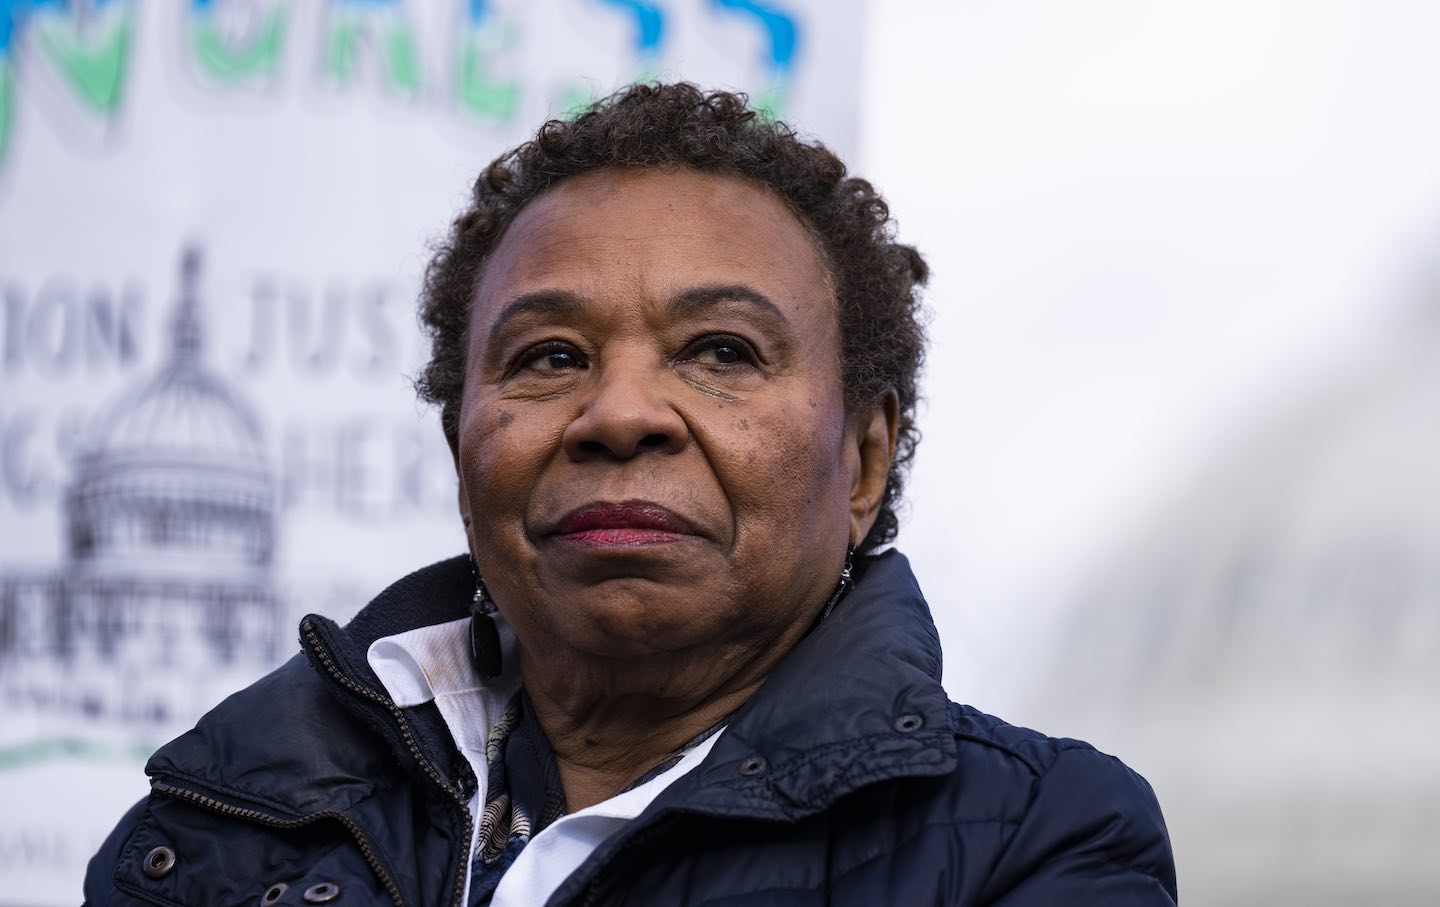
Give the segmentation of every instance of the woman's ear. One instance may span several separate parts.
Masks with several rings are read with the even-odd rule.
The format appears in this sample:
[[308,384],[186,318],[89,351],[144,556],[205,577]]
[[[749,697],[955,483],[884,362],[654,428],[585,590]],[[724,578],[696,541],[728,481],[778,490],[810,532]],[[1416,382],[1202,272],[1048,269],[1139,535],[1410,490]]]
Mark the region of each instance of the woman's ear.
[[890,467],[894,457],[898,434],[899,408],[898,394],[891,390],[875,405],[856,414],[855,446],[858,455],[850,495],[850,548],[855,548],[863,541],[873,525],[884,498]]

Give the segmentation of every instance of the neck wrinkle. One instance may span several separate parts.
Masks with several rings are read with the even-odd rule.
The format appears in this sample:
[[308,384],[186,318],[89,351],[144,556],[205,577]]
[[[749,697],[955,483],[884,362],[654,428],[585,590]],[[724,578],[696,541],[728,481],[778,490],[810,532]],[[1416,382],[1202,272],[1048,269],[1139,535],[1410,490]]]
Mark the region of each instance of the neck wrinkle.
[[625,697],[626,707],[607,709],[605,716],[590,712],[576,720],[534,688],[528,690],[538,721],[551,745],[566,798],[567,812],[574,812],[603,801],[623,791],[697,737],[724,720],[748,700],[760,686],[759,680],[741,689],[722,692],[678,711],[665,700],[646,700],[641,697]]

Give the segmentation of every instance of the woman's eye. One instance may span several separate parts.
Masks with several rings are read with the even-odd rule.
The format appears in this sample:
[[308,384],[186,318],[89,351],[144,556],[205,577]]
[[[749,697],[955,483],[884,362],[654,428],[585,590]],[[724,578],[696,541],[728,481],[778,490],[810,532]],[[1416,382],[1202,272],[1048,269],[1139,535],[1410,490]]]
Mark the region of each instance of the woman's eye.
[[691,345],[688,357],[703,364],[723,366],[735,365],[754,361],[755,357],[749,346],[738,338],[720,337],[703,340]]
[[546,344],[527,351],[522,358],[520,364],[520,368],[538,371],[554,371],[584,368],[586,364],[582,354],[570,345]]
[[532,364],[536,368],[555,370],[574,367],[578,367],[579,363],[578,359],[573,353],[565,352],[552,352],[536,359]]

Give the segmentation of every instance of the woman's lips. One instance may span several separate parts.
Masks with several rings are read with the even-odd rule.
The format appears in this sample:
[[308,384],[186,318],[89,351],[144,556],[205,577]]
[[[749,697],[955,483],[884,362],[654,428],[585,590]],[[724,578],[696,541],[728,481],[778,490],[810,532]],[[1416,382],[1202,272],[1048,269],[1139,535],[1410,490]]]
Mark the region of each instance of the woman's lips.
[[629,547],[670,543],[694,538],[699,534],[690,523],[662,506],[647,502],[626,502],[617,504],[605,503],[587,504],[568,513],[559,521],[553,535],[562,540],[594,547]]

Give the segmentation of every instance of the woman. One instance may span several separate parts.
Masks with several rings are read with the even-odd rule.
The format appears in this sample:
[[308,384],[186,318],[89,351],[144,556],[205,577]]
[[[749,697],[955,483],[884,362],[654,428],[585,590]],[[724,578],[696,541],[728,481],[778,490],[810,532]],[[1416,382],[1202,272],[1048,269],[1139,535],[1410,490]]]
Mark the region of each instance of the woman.
[[300,626],[304,654],[215,710],[149,762],[155,792],[124,819],[92,863],[85,889],[91,903],[693,904],[1170,904],[1176,895],[1170,849],[1157,804],[1143,779],[1082,743],[1049,739],[946,701],[935,629],[903,556],[876,551],[895,536],[895,505],[916,438],[913,416],[922,343],[914,291],[927,272],[917,252],[894,241],[884,201],[828,152],[745,110],[744,98],[677,85],[629,88],[569,122],[554,122],[487,169],[428,273],[422,309],[434,343],[420,391],[438,405],[459,478],[459,505],[471,554],[416,572],[384,592],[344,628],[312,615]]

